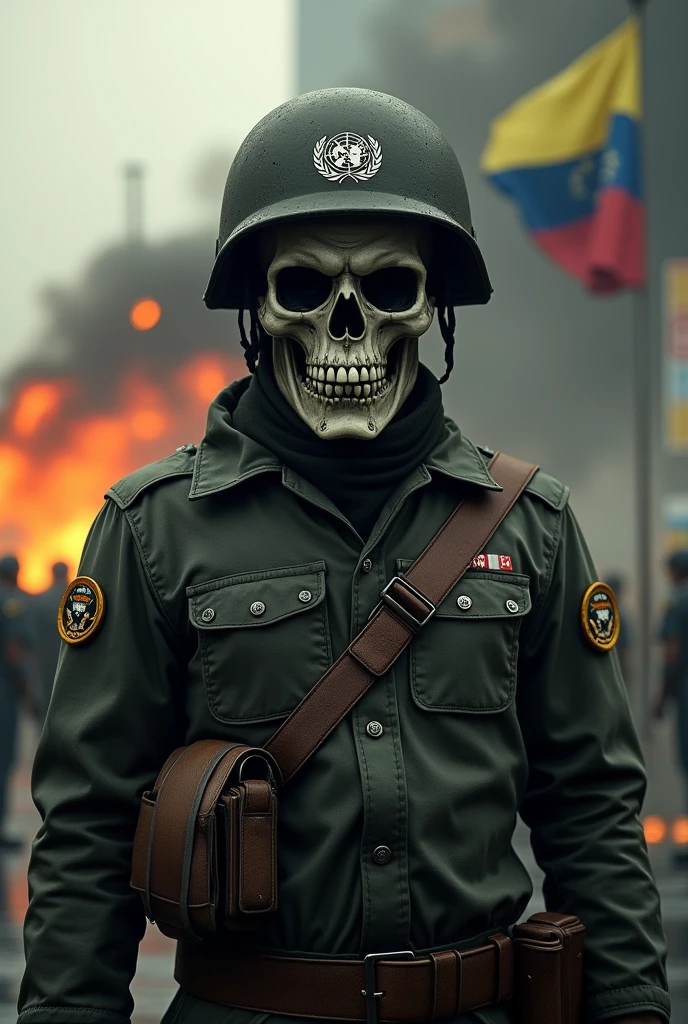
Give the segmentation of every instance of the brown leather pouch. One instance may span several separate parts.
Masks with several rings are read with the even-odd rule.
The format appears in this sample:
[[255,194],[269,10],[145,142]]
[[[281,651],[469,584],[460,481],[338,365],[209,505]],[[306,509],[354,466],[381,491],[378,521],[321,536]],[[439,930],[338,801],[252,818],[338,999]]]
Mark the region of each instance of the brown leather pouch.
[[515,1005],[518,1024],[580,1024],[580,1015],[584,934],[585,928],[576,916],[551,913],[541,913],[533,916],[526,922],[515,927],[513,931],[515,966]]
[[173,752],[161,771],[152,790],[143,794],[134,843],[131,886],[141,894],[147,916],[166,934],[173,938],[207,937],[219,931],[257,928],[260,916],[277,911],[277,800],[275,788],[279,770],[270,755],[261,749],[206,739]]
[[276,854],[277,824],[277,798],[272,784],[264,780],[249,780],[231,788],[227,794],[222,796],[218,805],[218,829],[220,858],[224,854],[226,862],[222,864],[220,874],[226,881],[223,897],[224,919],[238,925],[253,926],[257,925],[257,916],[277,910],[277,858]]

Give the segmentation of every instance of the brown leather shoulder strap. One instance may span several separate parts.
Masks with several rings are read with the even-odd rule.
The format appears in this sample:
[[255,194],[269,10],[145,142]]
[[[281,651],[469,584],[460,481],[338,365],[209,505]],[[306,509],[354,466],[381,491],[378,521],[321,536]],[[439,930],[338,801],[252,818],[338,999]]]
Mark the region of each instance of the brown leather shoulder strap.
[[381,595],[382,600],[367,624],[345,651],[307,694],[265,746],[279,764],[284,783],[302,766],[369,688],[376,678],[386,673],[418,631],[433,615],[437,606],[460,580],[525,489],[538,467],[499,453],[490,462],[492,477],[502,486],[502,491],[484,491],[463,500],[406,573],[393,579]]

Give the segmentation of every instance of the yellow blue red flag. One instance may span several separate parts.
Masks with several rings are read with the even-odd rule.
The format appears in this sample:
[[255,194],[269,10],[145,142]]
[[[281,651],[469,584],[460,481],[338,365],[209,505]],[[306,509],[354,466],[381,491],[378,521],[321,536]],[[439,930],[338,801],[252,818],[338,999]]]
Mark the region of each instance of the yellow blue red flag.
[[482,169],[490,181],[519,205],[527,228],[536,243],[554,260],[592,291],[605,292],[644,285],[644,213],[642,196],[640,139],[641,95],[640,25],[634,16],[562,72],[516,102],[492,123],[490,137],[482,158]]

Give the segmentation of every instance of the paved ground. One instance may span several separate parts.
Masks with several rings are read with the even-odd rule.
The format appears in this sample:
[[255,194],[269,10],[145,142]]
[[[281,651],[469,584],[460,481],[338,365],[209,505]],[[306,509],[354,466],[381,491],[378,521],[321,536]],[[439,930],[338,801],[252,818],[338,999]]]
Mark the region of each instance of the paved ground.
[[[20,854],[5,858],[0,864],[0,1024],[10,1024],[15,1018],[17,988],[23,967],[21,940],[21,923],[27,903],[26,867],[27,848]],[[688,871],[678,872],[672,867],[672,846],[663,844],[652,849],[653,863],[662,895],[664,919],[670,943],[669,973],[674,1005],[673,1020],[681,1024],[688,1021]],[[142,945],[138,971],[133,986],[136,1007],[134,1024],[157,1024],[175,989],[172,977],[173,943],[165,938],[154,928],[150,928]],[[645,811],[671,817],[681,811],[681,794],[673,768],[670,723],[662,724],[646,745],[650,781]],[[10,831],[25,838],[28,844],[37,827],[38,817],[29,795],[29,775],[33,744],[31,732],[26,728],[23,737],[23,753],[21,766],[14,779]],[[525,829],[516,836],[517,850],[537,881],[539,873],[532,859],[526,833]],[[538,889],[527,914],[540,909]]]

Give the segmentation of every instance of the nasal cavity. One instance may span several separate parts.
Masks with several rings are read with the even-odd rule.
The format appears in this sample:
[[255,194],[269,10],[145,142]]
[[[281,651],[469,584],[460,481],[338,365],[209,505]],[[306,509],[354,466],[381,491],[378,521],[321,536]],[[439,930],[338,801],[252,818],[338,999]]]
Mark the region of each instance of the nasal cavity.
[[363,336],[365,329],[365,324],[357,301],[354,295],[347,297],[340,294],[330,318],[328,329],[330,336],[336,340],[342,340],[348,332],[349,339],[356,340]]

